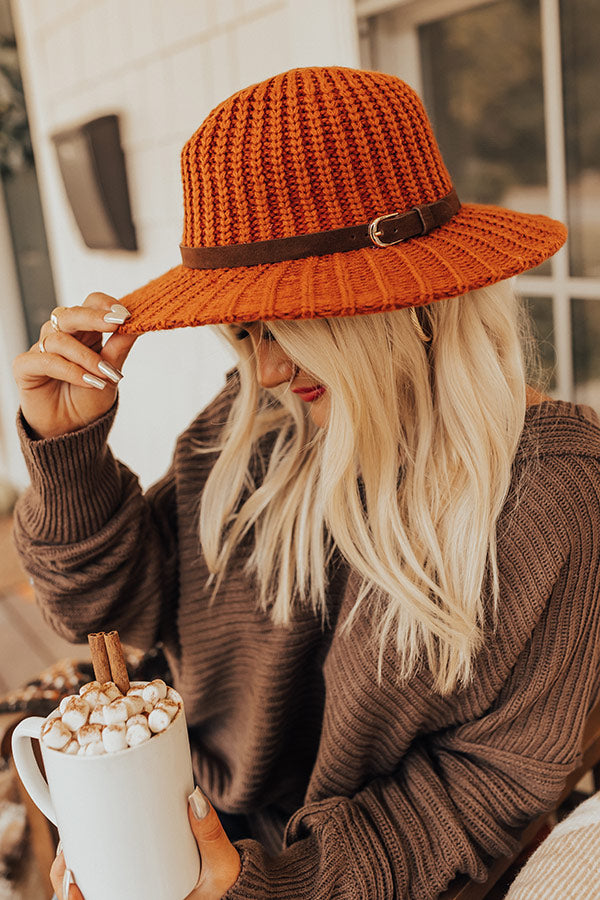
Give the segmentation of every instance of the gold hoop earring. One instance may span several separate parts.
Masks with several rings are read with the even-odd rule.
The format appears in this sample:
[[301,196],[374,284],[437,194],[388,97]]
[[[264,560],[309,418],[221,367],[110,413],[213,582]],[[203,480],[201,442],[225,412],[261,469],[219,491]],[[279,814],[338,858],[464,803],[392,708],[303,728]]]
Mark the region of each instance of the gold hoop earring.
[[423,343],[427,343],[431,341],[431,336],[425,333],[421,324],[418,317],[415,307],[410,307],[410,315],[413,325],[418,336]]

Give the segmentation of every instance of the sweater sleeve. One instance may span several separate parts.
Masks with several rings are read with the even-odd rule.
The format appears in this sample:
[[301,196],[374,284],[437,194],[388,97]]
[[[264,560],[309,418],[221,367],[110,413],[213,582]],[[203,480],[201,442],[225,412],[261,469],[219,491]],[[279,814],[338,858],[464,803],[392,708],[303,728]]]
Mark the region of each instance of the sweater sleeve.
[[600,672],[600,497],[600,466],[597,460],[581,460],[569,495],[578,514],[565,516],[558,528],[569,527],[571,550],[531,635],[518,652],[515,664],[490,709],[458,725],[417,739],[392,772],[372,780],[353,796],[330,797],[302,806],[288,822],[281,854],[272,857],[254,840],[238,842],[242,863],[241,875],[225,896],[227,900],[264,900],[268,898],[296,900],[418,898],[425,900],[437,897],[459,872],[484,881],[487,863],[515,848],[516,830],[556,802],[569,773],[578,765],[585,718],[597,696]]
[[81,430],[58,438],[34,441],[21,414],[16,425],[32,483],[16,504],[14,520],[14,540],[24,568],[29,575],[45,618],[68,641],[85,641],[87,633],[100,629],[117,628],[126,642],[147,650],[161,637],[161,624],[168,621],[177,597],[177,528],[173,469],[144,495],[134,473],[115,459],[105,441],[115,416],[116,404],[104,416]]

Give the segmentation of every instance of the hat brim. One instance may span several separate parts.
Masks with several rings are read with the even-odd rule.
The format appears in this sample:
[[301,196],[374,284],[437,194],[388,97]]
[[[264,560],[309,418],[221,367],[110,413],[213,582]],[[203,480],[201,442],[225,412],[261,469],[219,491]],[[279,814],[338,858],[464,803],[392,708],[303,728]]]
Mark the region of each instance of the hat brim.
[[421,305],[458,296],[529,270],[553,255],[564,243],[568,232],[563,224],[545,216],[522,213],[489,205],[467,204],[446,224],[425,235],[385,248],[375,247],[256,266],[209,270],[177,266],[120,299],[132,314],[119,331],[133,333],[209,324],[359,315]]

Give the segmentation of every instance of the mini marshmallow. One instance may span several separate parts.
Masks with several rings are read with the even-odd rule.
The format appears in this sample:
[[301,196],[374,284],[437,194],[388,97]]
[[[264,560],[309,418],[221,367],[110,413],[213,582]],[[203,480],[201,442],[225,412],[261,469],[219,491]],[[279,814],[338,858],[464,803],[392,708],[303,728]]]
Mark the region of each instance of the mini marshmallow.
[[160,701],[156,706],[157,709],[163,709],[169,714],[171,719],[173,719],[179,710],[180,706],[176,703],[165,698],[164,700]]
[[122,698],[122,694],[113,682],[106,682],[96,691],[90,692],[90,696],[85,695],[88,702],[93,706],[100,704],[107,705],[117,698]]
[[151,733],[147,725],[148,724],[135,723],[127,727],[126,737],[127,743],[129,747],[134,747],[139,745],[150,739]]
[[68,696],[67,696],[62,699],[58,708],[61,717],[64,712],[67,704],[75,695],[70,695]]
[[62,750],[72,739],[72,734],[70,730],[67,726],[61,719],[56,717],[49,720],[42,725],[41,737],[42,741],[47,747],[58,750]]
[[72,731],[76,731],[81,727],[86,724],[90,713],[90,709],[89,705],[85,699],[75,695],[64,699],[68,702],[61,702],[62,720]]
[[81,748],[86,756],[102,755],[106,753],[102,740],[98,741],[91,741]]
[[148,686],[148,682],[136,682],[132,688],[128,691],[127,696],[128,698],[137,696],[142,698],[143,706],[143,711],[147,713],[151,711],[154,707],[154,701],[145,701],[143,698],[144,689]]
[[74,754],[78,754],[79,750],[80,750],[80,746],[77,740],[73,739],[64,747],[62,752],[72,755]]
[[164,681],[160,679],[155,679],[146,686],[143,691],[142,696],[145,702],[155,704],[160,700],[164,699],[166,697],[167,687]]
[[183,701],[181,696],[173,687],[168,687],[166,697],[170,701],[175,703],[179,706],[183,706]]
[[129,694],[123,698],[123,702],[126,706],[129,717],[140,714],[144,709],[145,703],[143,699],[140,695],[131,695]]
[[122,693],[115,683],[111,681],[112,682],[106,682],[103,686],[103,691],[108,698],[109,702],[123,696]]
[[163,699],[156,705],[155,709],[151,711],[148,717],[148,726],[153,733],[159,733],[166,729],[177,712],[179,707],[177,705]]
[[129,717],[129,714],[127,706],[123,697],[112,700],[108,705],[104,707],[104,720],[106,725],[111,725],[125,723]]
[[132,716],[128,719],[126,723],[127,727],[131,727],[133,725],[139,724],[147,728],[147,716],[141,713]]
[[92,724],[105,725],[104,710],[108,707],[99,703],[98,703],[91,712],[89,718],[89,723]]
[[128,746],[127,741],[127,727],[123,724],[109,724],[102,730],[102,740],[105,750],[110,753],[119,751],[124,749]]
[[[101,685],[97,682],[90,682],[89,685],[85,685],[80,689],[80,694],[88,703],[93,708],[99,704],[106,705],[110,702]],[[89,691],[84,689],[89,688]]]
[[85,697],[92,691],[99,691],[103,686],[97,681],[91,681],[81,686],[79,692],[80,696]]
[[79,692],[81,697],[87,700],[88,704],[93,708],[100,702],[104,704],[110,702],[104,691],[103,685],[96,680],[82,686]]
[[79,729],[77,736],[80,746],[85,746],[93,742],[102,742],[102,726],[98,724],[88,724]]
[[150,712],[148,718],[148,724],[152,732],[156,734],[165,731],[171,720],[168,714],[163,709],[155,709]]

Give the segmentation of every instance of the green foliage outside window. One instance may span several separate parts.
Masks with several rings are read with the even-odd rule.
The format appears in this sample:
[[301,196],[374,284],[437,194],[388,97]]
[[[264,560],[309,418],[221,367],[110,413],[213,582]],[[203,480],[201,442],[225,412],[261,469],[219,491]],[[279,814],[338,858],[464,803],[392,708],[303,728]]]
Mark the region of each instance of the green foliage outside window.
[[22,85],[15,43],[4,39],[0,39],[0,174],[3,178],[21,171],[32,163],[33,157]]

